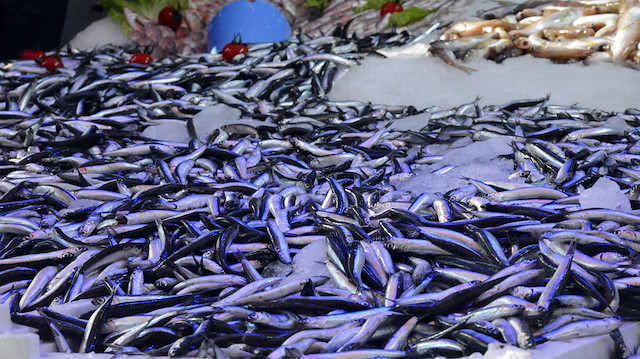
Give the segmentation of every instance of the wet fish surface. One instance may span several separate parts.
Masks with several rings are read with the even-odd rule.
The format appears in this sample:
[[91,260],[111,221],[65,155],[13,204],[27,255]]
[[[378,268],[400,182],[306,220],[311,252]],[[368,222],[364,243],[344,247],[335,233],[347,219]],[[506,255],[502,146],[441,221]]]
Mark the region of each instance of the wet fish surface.
[[[637,306],[640,269],[635,256],[640,247],[637,167],[640,153],[637,108],[618,113],[550,104],[547,99],[528,99],[482,107],[473,102],[454,109],[423,109],[355,102],[331,102],[326,96],[339,73],[376,48],[410,42],[409,33],[378,34],[362,38],[341,36],[339,31],[324,42],[301,36],[280,44],[258,44],[229,64],[210,54],[167,59],[144,66],[129,64],[130,50],[108,46],[91,52],[61,51],[65,67],[50,75],[28,60],[0,63],[0,301],[11,306],[12,321],[36,328],[43,339],[55,339],[61,352],[145,353],[152,355],[247,358],[461,356],[485,351],[490,342],[504,342],[528,349],[544,341],[610,333],[627,320],[638,320]],[[417,193],[402,190],[403,182],[417,175],[421,166],[440,161],[429,152],[430,145],[449,146],[462,138],[475,143],[495,136],[507,140],[513,150],[502,157],[514,165],[513,177],[500,182],[468,178],[468,186],[444,193]],[[238,108],[246,119],[199,137],[193,130],[188,144],[144,138],[141,131],[154,124],[174,122],[186,125],[206,106],[219,104]],[[582,208],[578,195],[601,178],[618,184],[631,209]],[[307,247],[326,254],[321,273],[299,273],[300,255]],[[425,111],[431,118],[419,131],[393,129],[391,122]],[[354,53],[332,54],[331,47],[353,44]]]

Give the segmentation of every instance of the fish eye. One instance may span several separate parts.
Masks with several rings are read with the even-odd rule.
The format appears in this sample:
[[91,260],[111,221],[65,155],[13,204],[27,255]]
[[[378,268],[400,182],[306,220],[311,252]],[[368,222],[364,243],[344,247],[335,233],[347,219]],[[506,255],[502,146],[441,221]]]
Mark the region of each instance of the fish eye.
[[61,254],[61,258],[64,259],[68,259],[73,257],[75,256],[71,253],[69,252],[65,252]]
[[103,304],[106,300],[106,298],[104,297],[97,297],[99,298],[95,298],[90,302],[94,305],[99,305]]

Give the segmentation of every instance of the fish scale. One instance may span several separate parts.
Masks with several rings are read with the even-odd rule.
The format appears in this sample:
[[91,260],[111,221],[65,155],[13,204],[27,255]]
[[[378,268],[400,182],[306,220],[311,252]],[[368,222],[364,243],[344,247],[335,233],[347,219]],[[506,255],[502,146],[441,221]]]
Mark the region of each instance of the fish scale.
[[[595,335],[619,326],[618,316],[637,320],[638,291],[635,234],[640,223],[638,213],[584,208],[570,199],[601,176],[615,180],[626,192],[634,187],[632,148],[640,138],[606,126],[608,118],[621,118],[631,126],[639,125],[635,116],[548,104],[548,99],[527,99],[481,108],[475,102],[451,109],[432,108],[429,124],[415,133],[394,129],[387,122],[416,113],[415,108],[330,101],[325,97],[336,74],[374,48],[412,40],[407,33],[392,36],[332,37],[319,41],[297,37],[278,47],[256,47],[256,53],[229,65],[210,53],[166,60],[143,67],[128,64],[129,50],[107,46],[91,52],[60,52],[67,70],[51,75],[19,60],[0,64],[0,118],[9,142],[1,144],[0,300],[12,305],[12,321],[37,328],[43,338],[51,336],[51,319],[42,315],[43,309],[67,315],[72,319],[56,318],[56,338],[62,351],[72,348],[61,341],[82,342],[82,349],[119,353],[118,342],[152,355],[194,355],[196,350],[229,355],[284,357],[289,345],[300,353],[328,357],[353,357],[460,354],[464,351],[485,349],[490,339],[467,319],[484,312],[483,319],[500,322],[506,339],[528,349],[535,342],[584,334]],[[421,165],[441,161],[422,149],[431,144],[447,147],[462,135],[475,142],[490,134],[507,136],[521,155],[506,155],[524,181],[467,181],[479,190],[442,193],[404,193],[400,179],[414,177]],[[142,137],[145,127],[168,120],[186,122],[205,106],[219,103],[239,107],[245,117],[264,121],[265,125],[225,126],[206,143],[196,139],[184,144]],[[308,242],[332,240],[328,264],[296,261]],[[34,299],[28,282],[47,268],[58,271],[45,291]],[[563,244],[547,244],[560,237],[576,239],[576,256],[568,266]],[[557,316],[575,314],[555,331],[540,331]],[[81,339],[70,325],[86,318],[92,324]],[[361,334],[355,342],[338,338],[340,326]],[[504,310],[515,303],[512,294],[524,296],[527,310]],[[605,269],[607,279],[581,268],[586,262],[591,270]],[[598,308],[573,308],[569,303],[591,303]],[[63,88],[38,87],[31,83],[54,83]],[[536,305],[547,284],[555,289],[544,292],[541,308]],[[350,54],[329,51],[352,46]],[[624,256],[597,257],[614,250]],[[118,319],[118,329],[103,324]],[[601,247],[588,247],[596,236]],[[325,352],[336,344],[341,353]],[[542,176],[531,175],[532,163]],[[316,265],[310,274],[299,269]],[[167,320],[163,328],[153,317]],[[558,167],[567,179],[559,180]]]

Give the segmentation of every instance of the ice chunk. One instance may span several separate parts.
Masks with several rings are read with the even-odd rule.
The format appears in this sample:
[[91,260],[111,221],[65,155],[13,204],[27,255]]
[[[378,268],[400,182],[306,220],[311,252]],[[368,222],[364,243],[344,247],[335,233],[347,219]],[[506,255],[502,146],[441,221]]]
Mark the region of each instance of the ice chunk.
[[443,155],[447,152],[451,145],[447,144],[431,144],[426,146],[425,145],[423,152],[427,155]]
[[266,265],[263,269],[261,273],[263,277],[275,277],[286,276],[292,273],[293,269],[291,265],[282,262],[277,260]]
[[[629,107],[637,107],[637,95],[640,91],[640,81],[628,81],[638,76],[634,70],[610,63],[597,63],[586,66],[582,63],[568,64],[555,64],[546,59],[534,58],[530,55],[506,59],[502,64],[480,59],[462,64],[478,70],[469,74],[452,67],[435,57],[412,57],[408,55],[404,57],[386,58],[368,57],[363,59],[360,66],[351,67],[345,75],[335,82],[328,96],[331,100],[351,100],[391,105],[412,105],[419,109],[434,106],[449,108],[473,101],[480,95],[480,105],[506,103],[515,99],[540,98],[550,94],[550,102],[561,105],[578,105],[601,109],[622,111]],[[625,83],[625,91],[619,91],[619,83]],[[603,92],[617,96],[602,96]],[[544,81],[540,79],[543,73]]]
[[443,163],[456,165],[471,164],[481,162],[486,162],[498,157],[498,156],[512,154],[513,150],[511,147],[511,139],[506,136],[500,136],[482,141],[474,142],[466,146],[450,150],[443,157]]
[[40,358],[39,337],[36,333],[23,333],[15,334],[11,332],[0,333],[0,344],[4,350],[3,351],[3,357],[8,358],[24,358],[33,359]]
[[157,140],[175,142],[188,143],[190,139],[186,126],[186,122],[182,121],[167,121],[155,125],[151,125],[142,132],[142,136]]
[[392,130],[405,131],[409,130],[414,131],[419,131],[428,124],[431,114],[429,113],[423,113],[417,115],[409,116],[396,120],[392,124],[389,129]]
[[[192,118],[193,124],[197,137],[204,141],[214,130],[226,125],[241,123],[245,123],[252,126],[267,124],[263,121],[249,120],[241,120],[241,111],[235,108],[222,104],[215,104],[217,105],[206,107]],[[167,121],[156,125],[152,125],[148,127],[143,131],[142,135],[153,139],[175,142],[181,142],[185,143],[189,141],[190,137],[188,133],[186,121]]]
[[225,125],[238,123],[242,112],[239,109],[228,106],[224,104],[218,104],[216,105],[207,107],[193,117],[193,123],[197,137],[204,140],[210,134],[215,130]]
[[326,243],[324,239],[320,239],[309,244],[302,248],[293,258],[293,272],[282,281],[280,285],[283,285],[290,282],[298,280],[305,280],[315,276],[324,276],[331,277],[325,264],[326,258]]
[[486,352],[484,356],[480,356],[480,358],[489,359],[528,359],[532,357],[531,353],[529,351],[521,349],[515,346],[505,345],[501,343],[490,343]]
[[473,143],[474,141],[469,137],[463,137],[456,140],[452,143],[450,144],[450,148],[460,148],[465,147]]
[[71,46],[80,50],[88,51],[98,47],[110,44],[121,46],[132,44],[131,40],[126,36],[122,30],[121,25],[110,17],[105,17],[105,18],[95,21],[86,28],[75,35],[69,42]]
[[426,147],[425,152],[436,155],[444,153],[443,159],[435,164],[422,166],[415,169],[415,175],[403,182],[395,183],[397,190],[410,191],[417,193],[442,193],[467,186],[469,182],[465,178],[472,178],[478,180],[506,180],[514,171],[513,161],[506,159],[500,159],[499,156],[506,155],[513,153],[511,146],[511,139],[505,136],[501,136],[482,141],[468,143],[469,138],[460,139],[449,145],[448,149],[442,145],[430,145]]
[[405,181],[394,184],[399,191],[411,191],[416,194],[423,193],[445,193],[452,190],[468,186],[469,182],[466,178],[471,178],[479,180],[498,180],[505,181],[514,172],[513,167],[513,162],[510,160],[503,160],[496,159],[486,162],[480,162],[475,164],[453,165],[444,165],[442,161],[432,165],[422,166],[415,169],[415,175]]
[[0,331],[3,331],[7,329],[12,323],[10,317],[11,314],[10,309],[10,305],[5,304],[1,304],[3,305],[0,305]]
[[618,116],[614,116],[607,119],[604,124],[603,127],[622,130],[623,131],[627,131],[633,129],[633,127],[628,124],[624,119]]
[[579,203],[583,209],[594,208],[602,208],[623,211],[631,211],[631,206],[629,200],[624,194],[617,183],[605,177],[600,177],[593,186],[583,191],[579,196]]

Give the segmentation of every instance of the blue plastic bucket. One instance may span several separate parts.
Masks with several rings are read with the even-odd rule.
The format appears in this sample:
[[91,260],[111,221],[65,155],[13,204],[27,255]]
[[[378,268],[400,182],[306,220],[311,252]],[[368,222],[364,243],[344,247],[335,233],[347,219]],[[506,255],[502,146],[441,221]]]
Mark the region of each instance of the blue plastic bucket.
[[223,47],[234,39],[234,35],[240,35],[243,43],[276,42],[281,42],[287,40],[291,37],[291,28],[288,22],[284,16],[273,4],[260,0],[252,1],[240,0],[228,4],[217,13],[211,21],[208,28],[208,51],[213,53],[221,51]]

